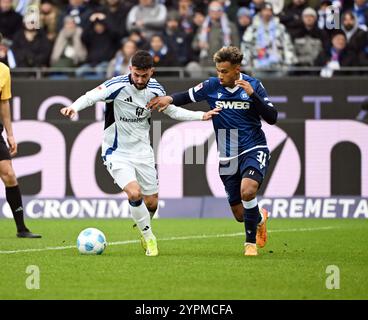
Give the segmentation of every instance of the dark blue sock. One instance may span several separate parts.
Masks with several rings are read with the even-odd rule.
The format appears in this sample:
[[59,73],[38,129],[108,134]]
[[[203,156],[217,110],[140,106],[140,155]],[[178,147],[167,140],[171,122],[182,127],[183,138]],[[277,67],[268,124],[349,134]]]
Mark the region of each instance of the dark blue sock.
[[262,218],[259,212],[259,211],[258,203],[255,207],[251,208],[245,208],[244,211],[244,220],[246,235],[246,242],[251,243],[256,243],[256,239],[257,227],[258,223],[260,222]]

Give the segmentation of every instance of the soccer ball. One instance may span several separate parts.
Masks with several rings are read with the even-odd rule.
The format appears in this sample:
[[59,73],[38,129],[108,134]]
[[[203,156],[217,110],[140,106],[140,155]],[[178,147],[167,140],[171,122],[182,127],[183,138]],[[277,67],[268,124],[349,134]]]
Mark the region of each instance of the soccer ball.
[[106,238],[102,231],[99,230],[95,228],[89,228],[82,230],[78,236],[77,241],[77,247],[80,253],[85,254],[93,254],[98,255],[102,254],[105,249],[107,245]]

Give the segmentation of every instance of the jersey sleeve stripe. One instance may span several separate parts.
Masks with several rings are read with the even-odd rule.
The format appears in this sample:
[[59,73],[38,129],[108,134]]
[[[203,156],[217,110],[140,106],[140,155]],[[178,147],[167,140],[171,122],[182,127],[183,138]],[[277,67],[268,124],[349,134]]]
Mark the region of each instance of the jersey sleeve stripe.
[[162,88],[164,87],[158,82],[158,81],[154,79],[150,79],[149,83],[148,81],[148,86],[158,86]]
[[121,80],[116,80],[114,81],[106,82],[103,84],[107,87],[111,86],[113,84],[121,82],[119,81]]
[[118,82],[124,81],[124,82],[130,79],[129,78],[128,76],[118,76],[120,77],[115,77],[111,79],[104,82],[105,85],[108,86],[111,84]]
[[112,78],[108,80],[107,80],[103,83],[108,84],[115,81],[120,80],[120,77],[116,77]]
[[112,86],[112,85],[121,83],[122,84],[129,83],[129,80],[126,80],[122,81],[121,80],[117,81],[111,82],[108,84],[105,83],[105,86],[108,87]]
[[193,94],[193,88],[190,88],[188,91],[190,98],[192,101],[192,102],[196,102],[196,101]]

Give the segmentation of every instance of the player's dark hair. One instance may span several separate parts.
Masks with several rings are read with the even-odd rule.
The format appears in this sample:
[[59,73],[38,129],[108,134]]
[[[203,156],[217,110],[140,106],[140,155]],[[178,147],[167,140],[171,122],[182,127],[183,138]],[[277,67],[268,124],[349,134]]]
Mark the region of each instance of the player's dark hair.
[[141,70],[145,70],[149,69],[153,67],[153,59],[149,52],[142,50],[138,50],[133,56],[131,62],[133,67],[137,67],[136,68]]
[[3,36],[1,32],[0,34],[0,44],[2,42],[3,38]]
[[228,62],[229,62],[234,65],[241,65],[241,63],[243,59],[243,55],[239,48],[238,48],[234,46],[230,46],[228,47],[224,47],[217,51],[214,55],[213,59],[215,63]]

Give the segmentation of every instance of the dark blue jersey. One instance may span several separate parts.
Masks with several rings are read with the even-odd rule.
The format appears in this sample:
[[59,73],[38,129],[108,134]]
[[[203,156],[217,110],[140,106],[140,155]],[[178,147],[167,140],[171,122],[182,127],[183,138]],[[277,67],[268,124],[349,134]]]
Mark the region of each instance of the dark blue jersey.
[[265,104],[272,108],[273,106],[268,97],[265,89],[260,81],[245,74],[241,74],[242,79],[249,82],[256,93],[252,95],[253,98],[249,97],[243,89],[237,86],[233,88],[228,88],[221,85],[218,78],[212,77],[189,90],[189,95],[192,101],[195,102],[206,100],[212,109],[218,107],[222,108],[221,112],[212,118],[214,128],[218,145],[220,160],[230,159],[254,149],[261,148],[267,148],[267,144],[265,135],[261,128],[261,117],[255,105],[254,95]]

